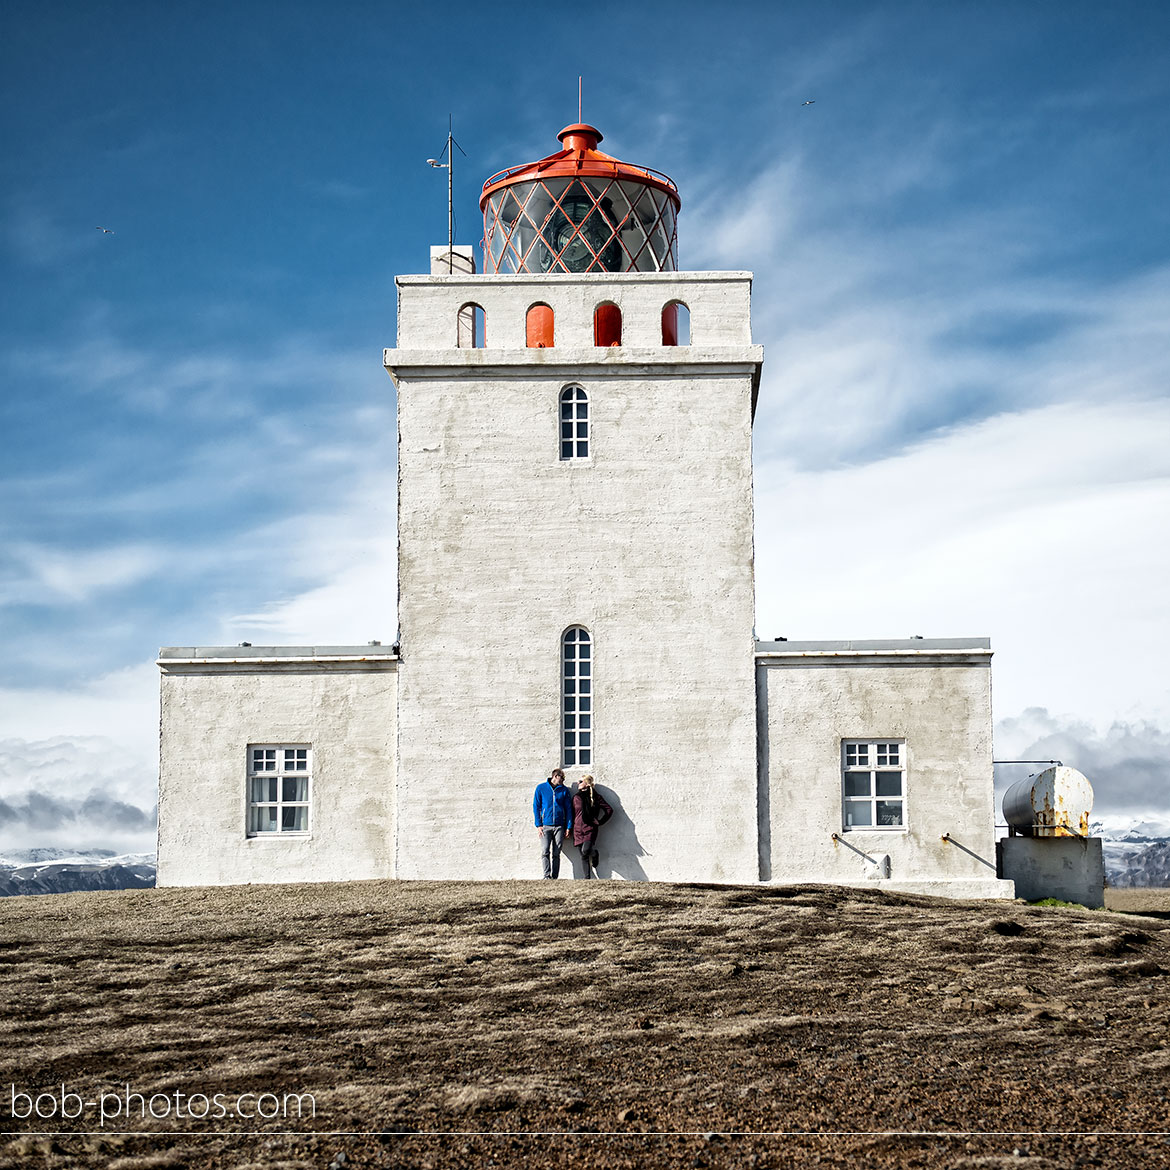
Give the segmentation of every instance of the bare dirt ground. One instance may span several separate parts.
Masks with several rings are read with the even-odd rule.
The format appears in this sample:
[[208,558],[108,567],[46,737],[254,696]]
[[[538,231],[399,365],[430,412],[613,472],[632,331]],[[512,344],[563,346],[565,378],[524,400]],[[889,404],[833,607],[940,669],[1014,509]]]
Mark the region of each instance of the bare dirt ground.
[[[0,901],[0,1109],[16,1136],[0,1136],[0,1167],[402,1168],[623,1167],[1170,1167],[1170,893],[1119,891],[1112,905],[1156,915],[955,901],[827,887],[714,887],[600,882],[376,883],[142,891],[13,898]],[[176,1118],[175,1093],[192,1113],[249,1094],[313,1094],[315,1116]],[[35,1095],[62,1089],[95,1103],[68,1120],[23,1117]],[[167,1116],[99,1119],[100,1094],[120,1102],[126,1086]]]

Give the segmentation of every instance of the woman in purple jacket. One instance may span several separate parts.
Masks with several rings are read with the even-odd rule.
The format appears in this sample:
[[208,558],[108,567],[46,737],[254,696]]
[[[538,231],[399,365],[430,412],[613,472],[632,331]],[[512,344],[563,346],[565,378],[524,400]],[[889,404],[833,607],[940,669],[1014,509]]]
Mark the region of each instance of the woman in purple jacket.
[[594,789],[592,775],[586,775],[580,780],[578,789],[573,798],[573,841],[580,851],[584,868],[584,879],[597,878],[596,869],[599,859],[596,841],[599,829],[613,816],[613,809]]

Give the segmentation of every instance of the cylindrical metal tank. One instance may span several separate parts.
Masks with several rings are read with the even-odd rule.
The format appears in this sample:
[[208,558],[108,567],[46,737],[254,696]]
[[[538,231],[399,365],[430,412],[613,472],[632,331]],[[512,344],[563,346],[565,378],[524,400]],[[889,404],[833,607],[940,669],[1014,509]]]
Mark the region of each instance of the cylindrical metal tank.
[[1086,777],[1076,769],[1062,765],[1049,768],[1037,775],[1018,782],[1009,788],[1003,798],[1004,819],[1014,832],[1022,836],[1055,837],[1079,835],[1085,838],[1089,833],[1089,815],[1093,806],[1093,790]]
[[511,273],[669,271],[677,269],[676,222],[681,200],[672,179],[652,169],[627,164],[597,149],[603,135],[594,127],[580,122],[565,128],[558,136],[564,149],[537,162],[502,171],[486,180],[480,202],[484,217],[484,273]]

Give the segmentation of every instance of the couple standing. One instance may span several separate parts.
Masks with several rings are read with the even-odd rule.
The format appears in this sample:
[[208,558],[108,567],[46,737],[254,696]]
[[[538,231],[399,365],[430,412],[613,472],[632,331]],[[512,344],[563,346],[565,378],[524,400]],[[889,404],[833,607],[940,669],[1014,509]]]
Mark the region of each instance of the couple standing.
[[594,789],[592,775],[582,776],[575,794],[566,787],[563,770],[554,767],[549,778],[535,788],[533,803],[534,823],[540,837],[543,878],[554,879],[559,876],[560,854],[566,835],[570,835],[581,854],[586,878],[595,878],[599,856],[596,843],[599,829],[613,814],[613,809]]

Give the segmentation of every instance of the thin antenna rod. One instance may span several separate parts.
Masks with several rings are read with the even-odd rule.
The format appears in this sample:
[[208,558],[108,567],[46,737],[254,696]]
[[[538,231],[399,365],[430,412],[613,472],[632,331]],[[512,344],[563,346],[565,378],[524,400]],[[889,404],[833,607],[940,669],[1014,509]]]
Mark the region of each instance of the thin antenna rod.
[[578,123],[580,124],[582,120],[582,100],[581,96],[582,90],[582,78],[579,74],[578,99]]
[[454,230],[453,207],[453,151],[452,147],[453,137],[453,115],[449,113],[449,131],[447,144],[448,182],[448,209],[449,247],[448,251],[449,265],[449,274],[453,273],[453,248]]

